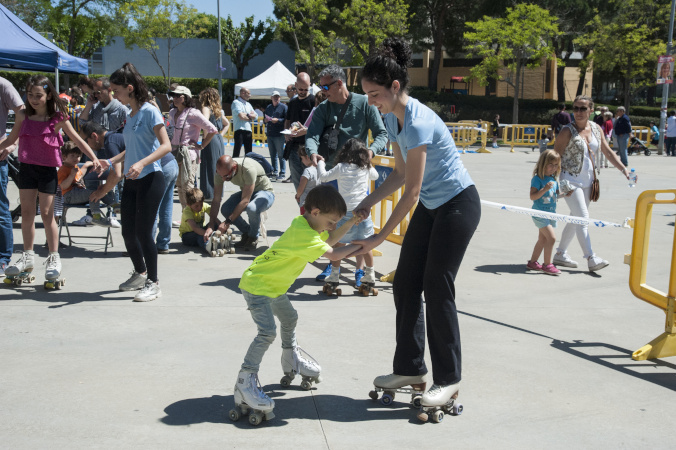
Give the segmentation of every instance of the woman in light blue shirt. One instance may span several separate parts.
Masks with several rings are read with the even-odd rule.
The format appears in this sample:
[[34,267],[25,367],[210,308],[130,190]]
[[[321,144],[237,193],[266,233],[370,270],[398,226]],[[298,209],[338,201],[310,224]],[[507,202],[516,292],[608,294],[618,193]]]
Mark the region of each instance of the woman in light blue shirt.
[[[419,389],[424,386],[427,370],[424,360],[425,330],[426,325],[433,371],[433,386],[422,395],[422,406],[432,408],[445,405],[456,398],[461,377],[461,354],[454,282],[466,249],[480,220],[481,211],[479,195],[459,156],[453,139],[445,124],[433,111],[407,94],[411,50],[404,40],[390,38],[385,41],[378,54],[370,58],[362,71],[362,87],[372,105],[385,115],[385,125],[394,150],[395,168],[382,184],[354,210],[363,217],[367,217],[372,207],[405,184],[404,193],[380,232],[365,240],[355,241],[363,246],[360,253],[366,252],[382,243],[414,206],[418,203],[405,235],[393,285],[396,313],[396,331],[397,341],[392,374],[377,377],[373,382],[376,387],[394,389],[410,385]],[[423,292],[426,300],[426,321],[422,301]],[[419,417],[426,419],[426,412]]]
[[125,183],[121,201],[122,219],[122,234],[127,251],[134,266],[131,278],[118,287],[123,291],[141,290],[135,296],[134,301],[151,301],[161,296],[157,270],[157,248],[152,234],[160,203],[164,194],[165,183],[160,159],[172,149],[160,111],[149,102],[150,97],[146,83],[131,62],[125,64],[111,75],[110,82],[116,99],[131,106],[123,131],[126,152],[114,157],[113,161],[124,159]]

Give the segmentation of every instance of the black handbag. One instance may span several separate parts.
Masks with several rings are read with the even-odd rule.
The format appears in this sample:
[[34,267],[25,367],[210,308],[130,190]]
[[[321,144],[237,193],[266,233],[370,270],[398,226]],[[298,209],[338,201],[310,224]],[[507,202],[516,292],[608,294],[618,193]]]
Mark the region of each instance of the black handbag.
[[341,124],[347,109],[352,99],[352,94],[350,93],[344,105],[343,106],[335,124],[327,126],[324,128],[319,138],[318,154],[324,158],[328,164],[335,156],[338,147],[338,141],[340,130],[340,124]]

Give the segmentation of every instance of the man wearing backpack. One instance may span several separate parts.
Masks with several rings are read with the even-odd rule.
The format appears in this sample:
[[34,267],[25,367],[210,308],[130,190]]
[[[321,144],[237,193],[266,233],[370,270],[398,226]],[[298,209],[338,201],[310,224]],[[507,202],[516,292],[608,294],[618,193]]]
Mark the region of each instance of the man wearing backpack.
[[[272,185],[261,164],[247,156],[240,158],[233,158],[227,154],[218,159],[216,167],[216,175],[214,179],[214,196],[211,206],[211,211],[220,211],[223,215],[224,219],[220,226],[216,227],[217,214],[212,215],[204,236],[206,241],[216,228],[223,233],[233,224],[242,232],[242,239],[234,245],[237,249],[252,250],[256,248],[260,231],[261,214],[269,209],[274,202],[275,198]],[[223,185],[226,180],[240,187],[240,191],[233,194],[221,205],[221,200],[223,192]],[[248,224],[241,215],[246,211],[249,220]]]

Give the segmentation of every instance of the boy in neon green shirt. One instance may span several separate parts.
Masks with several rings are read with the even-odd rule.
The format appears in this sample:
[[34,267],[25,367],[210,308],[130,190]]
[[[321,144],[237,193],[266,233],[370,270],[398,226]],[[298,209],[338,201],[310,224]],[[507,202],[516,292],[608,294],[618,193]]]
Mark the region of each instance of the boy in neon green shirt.
[[245,357],[234,389],[235,407],[230,413],[231,419],[237,420],[241,414],[253,409],[249,419],[252,424],[259,424],[264,414],[267,420],[273,417],[274,402],[261,389],[257,374],[264,354],[276,336],[275,315],[279,319],[282,339],[282,367],[286,376],[282,379],[282,385],[288,385],[297,373],[303,377],[302,387],[309,389],[312,381],[320,382],[320,367],[314,360],[305,358],[296,344],[295,331],[298,314],[291,304],[286,293],[308,263],[324,255],[332,260],[343,259],[361,247],[353,244],[337,248],[331,248],[359,219],[358,215],[336,230],[335,226],[346,213],[346,203],[336,189],[328,185],[321,185],[309,192],[306,198],[304,215],[296,217],[289,228],[268,250],[258,257],[244,273],[239,285],[258,330],[258,334],[254,339]]

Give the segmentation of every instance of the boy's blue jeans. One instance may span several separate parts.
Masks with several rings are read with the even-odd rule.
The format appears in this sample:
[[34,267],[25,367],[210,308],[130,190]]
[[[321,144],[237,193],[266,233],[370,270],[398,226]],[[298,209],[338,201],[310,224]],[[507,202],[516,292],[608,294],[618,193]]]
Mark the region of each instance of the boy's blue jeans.
[[246,301],[253,320],[258,329],[258,333],[249,347],[241,367],[241,371],[258,373],[263,356],[276,337],[275,315],[279,319],[280,323],[282,343],[282,348],[292,348],[296,347],[295,329],[298,317],[297,313],[286,294],[274,298],[252,294],[242,289],[241,291]]
[[[270,208],[274,202],[275,198],[273,191],[255,191],[252,195],[250,200],[245,210],[249,219],[248,224],[241,215],[232,223],[238,230],[252,238],[257,238],[259,234],[261,218],[260,217],[262,213]],[[229,217],[241,201],[241,190],[230,196],[224,203],[221,208],[221,212],[225,218]]]
[[206,243],[204,240],[204,236],[198,234],[192,231],[186,232],[181,236],[182,243],[187,246],[199,247],[203,250],[206,250]]

